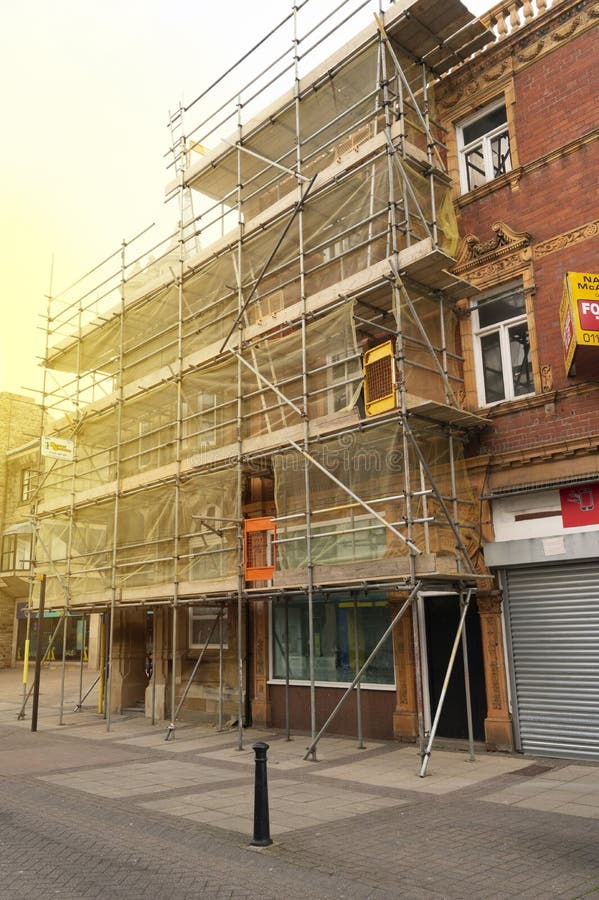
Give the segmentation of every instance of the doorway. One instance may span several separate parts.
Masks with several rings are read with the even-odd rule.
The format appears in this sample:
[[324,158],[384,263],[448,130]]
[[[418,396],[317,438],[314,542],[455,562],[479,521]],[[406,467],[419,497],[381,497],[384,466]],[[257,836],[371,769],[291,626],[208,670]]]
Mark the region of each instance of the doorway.
[[[424,614],[420,620],[424,622],[423,685],[428,686],[429,720],[426,725],[429,730],[437,708],[460,617],[459,597],[455,594],[441,595],[423,595],[420,607]],[[484,722],[486,715],[486,702],[480,621],[475,602],[471,599],[466,619],[466,623],[470,686],[474,740],[485,741]],[[468,734],[465,692],[463,655],[460,641],[436,734],[440,737],[467,740]]]

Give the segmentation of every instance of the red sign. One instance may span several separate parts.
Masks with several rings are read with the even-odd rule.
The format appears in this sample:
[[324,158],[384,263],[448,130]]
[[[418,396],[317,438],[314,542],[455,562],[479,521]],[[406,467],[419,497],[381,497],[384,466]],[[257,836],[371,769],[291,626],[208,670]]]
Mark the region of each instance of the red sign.
[[578,309],[581,329],[594,331],[599,330],[599,301],[588,299],[578,299]]
[[599,524],[599,481],[560,489],[560,497],[563,527],[568,528]]

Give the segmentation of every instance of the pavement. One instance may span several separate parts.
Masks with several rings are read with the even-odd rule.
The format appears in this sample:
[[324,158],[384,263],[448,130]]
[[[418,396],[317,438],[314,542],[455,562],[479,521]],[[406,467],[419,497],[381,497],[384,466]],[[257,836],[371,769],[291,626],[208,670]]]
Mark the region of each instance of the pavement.
[[[155,725],[135,710],[112,718],[109,728],[97,711],[94,691],[76,713],[74,707],[94,676],[67,668],[62,726],[59,722],[61,671],[59,665],[42,671],[38,732],[31,733],[31,700],[21,721],[17,717],[24,696],[20,670],[0,670],[0,899],[29,900],[52,895],[64,898],[224,898],[328,898],[381,900],[385,898],[582,898],[599,893],[599,764],[478,752],[473,763],[463,751],[433,748],[426,778],[419,778],[420,761],[414,746],[370,741],[359,750],[355,739],[325,736],[318,745],[316,761],[303,759],[309,739],[304,735],[286,736],[270,730],[244,729],[242,750],[237,730],[220,732],[208,725],[179,721],[172,740],[165,741],[167,722]],[[271,847],[252,847],[255,760],[252,745],[257,741],[267,742]]]

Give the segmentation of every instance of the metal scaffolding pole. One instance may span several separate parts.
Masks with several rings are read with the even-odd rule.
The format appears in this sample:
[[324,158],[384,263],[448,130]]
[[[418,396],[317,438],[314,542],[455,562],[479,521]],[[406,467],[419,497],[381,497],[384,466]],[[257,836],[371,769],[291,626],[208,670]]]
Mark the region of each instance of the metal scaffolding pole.
[[[173,568],[173,607],[171,693],[171,713],[174,727],[176,698],[177,671],[179,582],[180,530],[181,473],[183,431],[182,427],[183,409],[183,329],[184,299],[183,286],[185,267],[185,212],[184,195],[185,189],[186,139],[183,133],[180,138],[178,164],[179,168],[179,217],[177,291],[177,358],[175,375],[176,385],[176,426],[175,443],[176,449],[174,495],[173,548],[172,564]],[[183,112],[180,107],[181,124]]]
[[[304,240],[303,229],[304,219],[303,212],[305,200],[315,181],[315,174],[303,192],[301,182],[298,177],[297,194],[299,281],[299,293],[301,305],[302,400],[304,472],[304,488],[306,512],[306,540],[308,619],[309,667],[310,691],[310,732],[313,740],[316,730],[315,649],[314,620],[314,569],[312,539],[312,512],[311,481],[308,457],[307,453],[310,439],[309,428],[309,420],[307,415],[309,394],[307,350],[307,301],[305,279]],[[302,173],[301,108],[299,62],[299,41],[298,2],[294,0],[293,9],[294,86],[295,167],[299,177]]]
[[[355,661],[353,670],[358,671],[359,667],[360,652],[358,630],[358,603],[354,594],[353,605],[353,629],[354,657]],[[358,743],[358,749],[364,749],[362,722],[361,689],[359,680],[355,685],[356,705],[357,735]]]
[[[237,499],[236,514],[238,522],[237,527],[237,671],[238,682],[237,701],[238,751],[243,750],[243,721],[244,677],[243,664],[244,660],[243,647],[243,596],[245,584],[245,574],[244,559],[245,549],[243,525],[243,499],[244,477],[242,465],[243,441],[242,421],[244,412],[241,356],[237,354],[236,376],[237,380],[236,433],[237,457],[236,461],[237,481]],[[237,317],[220,349],[222,353],[235,329],[238,331],[238,345],[242,347],[244,327],[243,322],[245,310],[249,304],[252,293],[244,300],[243,291],[243,240],[245,223],[243,211],[242,145],[243,141],[242,110],[241,94],[237,97],[237,126],[238,134],[236,160],[237,164],[237,199],[238,229],[237,250]],[[249,691],[250,678],[247,672],[245,690]],[[260,277],[254,286],[256,290]],[[261,275],[267,270],[265,265]]]

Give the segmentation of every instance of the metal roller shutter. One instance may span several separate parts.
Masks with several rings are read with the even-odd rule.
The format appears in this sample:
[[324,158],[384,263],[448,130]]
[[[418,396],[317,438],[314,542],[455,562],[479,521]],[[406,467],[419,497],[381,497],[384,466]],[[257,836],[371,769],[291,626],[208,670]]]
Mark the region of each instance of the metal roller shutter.
[[527,754],[599,760],[599,562],[583,563],[535,566],[506,570],[508,619],[511,642],[518,725],[522,750]]

